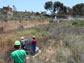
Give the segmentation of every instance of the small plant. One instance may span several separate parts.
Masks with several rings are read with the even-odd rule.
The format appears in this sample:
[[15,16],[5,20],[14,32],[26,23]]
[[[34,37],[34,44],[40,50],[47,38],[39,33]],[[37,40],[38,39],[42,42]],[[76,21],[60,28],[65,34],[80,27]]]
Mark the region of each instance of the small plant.
[[37,34],[37,31],[35,30],[28,30],[23,33],[25,34],[33,34],[33,35]]
[[77,25],[79,23],[76,21],[72,21],[72,25]]
[[16,20],[16,18],[14,17],[9,18],[12,20]]
[[16,32],[16,34],[23,34],[20,32]]
[[72,25],[77,25],[84,26],[84,20],[72,20]]
[[53,18],[50,18],[49,22],[52,23],[53,23]]
[[41,34],[43,36],[47,35],[46,34],[46,31],[42,31]]

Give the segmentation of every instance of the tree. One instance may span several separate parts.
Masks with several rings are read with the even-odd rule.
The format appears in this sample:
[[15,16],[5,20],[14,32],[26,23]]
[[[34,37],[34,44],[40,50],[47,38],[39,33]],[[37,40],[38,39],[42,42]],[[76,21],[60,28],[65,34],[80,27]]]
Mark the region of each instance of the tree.
[[66,12],[67,10],[67,15],[72,15],[73,11],[72,8],[68,7],[67,6]]
[[50,11],[52,15],[53,14],[56,12],[57,13],[60,11],[58,10],[63,10],[63,3],[62,3],[58,1],[57,1],[53,3],[52,1],[47,1],[49,2],[46,2],[44,7],[45,9]]
[[60,11],[58,10],[63,10],[63,3],[57,1],[55,2],[54,3],[54,11],[58,13]]
[[65,6],[63,6],[62,9],[59,10],[58,14],[62,14],[60,15],[65,14],[63,15],[67,14],[67,7]]
[[73,15],[78,15],[83,16],[84,14],[84,4],[83,3],[79,3],[81,4],[78,4],[74,6],[73,6],[72,10],[73,8]]
[[50,11],[52,15],[54,13],[53,9],[54,11],[53,2],[51,1],[47,1],[49,2],[46,2],[44,7],[45,9]]
[[14,4],[13,7],[13,15],[14,17],[17,16],[17,10]]
[[13,6],[13,11],[16,12],[17,10],[14,4]]

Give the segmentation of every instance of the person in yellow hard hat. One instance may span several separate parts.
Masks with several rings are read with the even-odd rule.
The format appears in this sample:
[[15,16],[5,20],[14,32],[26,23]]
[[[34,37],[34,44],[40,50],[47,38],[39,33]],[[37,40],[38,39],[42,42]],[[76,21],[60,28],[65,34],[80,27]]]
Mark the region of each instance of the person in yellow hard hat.
[[12,52],[10,57],[11,61],[11,63],[27,63],[27,55],[25,51],[20,49],[21,44],[20,41],[15,41],[14,44],[15,51]]

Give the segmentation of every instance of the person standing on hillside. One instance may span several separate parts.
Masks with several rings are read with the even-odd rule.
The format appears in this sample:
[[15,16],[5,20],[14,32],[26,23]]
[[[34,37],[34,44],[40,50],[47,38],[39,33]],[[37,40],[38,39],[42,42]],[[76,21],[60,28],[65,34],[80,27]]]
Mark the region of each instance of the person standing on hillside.
[[32,47],[33,55],[35,55],[36,47],[36,37],[34,35],[32,38]]
[[25,51],[24,50],[20,50],[20,45],[21,45],[20,41],[15,41],[14,44],[15,51],[12,52],[10,58],[11,59],[10,62],[13,63],[27,63],[27,55]]
[[21,37],[21,41],[20,39],[21,44],[21,48],[24,49],[25,45],[25,42],[24,37]]

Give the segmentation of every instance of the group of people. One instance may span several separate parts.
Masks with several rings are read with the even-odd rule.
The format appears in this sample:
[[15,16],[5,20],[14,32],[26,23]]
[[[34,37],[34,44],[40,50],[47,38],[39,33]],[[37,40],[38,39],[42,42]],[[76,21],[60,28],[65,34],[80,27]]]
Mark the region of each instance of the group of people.
[[[13,63],[27,63],[28,57],[27,59],[27,55],[25,51],[25,41],[24,36],[23,38],[22,36],[20,41],[15,41],[14,44],[15,51],[12,52],[10,58],[11,59],[10,62]],[[32,38],[32,50],[33,54],[35,54],[36,46],[36,37],[34,35]],[[21,46],[22,49],[20,49]]]
[[[35,55],[36,47],[36,38],[37,37],[33,36],[31,42],[31,46],[33,54],[34,55]],[[24,39],[24,37],[21,37],[20,44],[21,42],[21,48],[25,50],[27,48],[25,48],[27,40]]]

